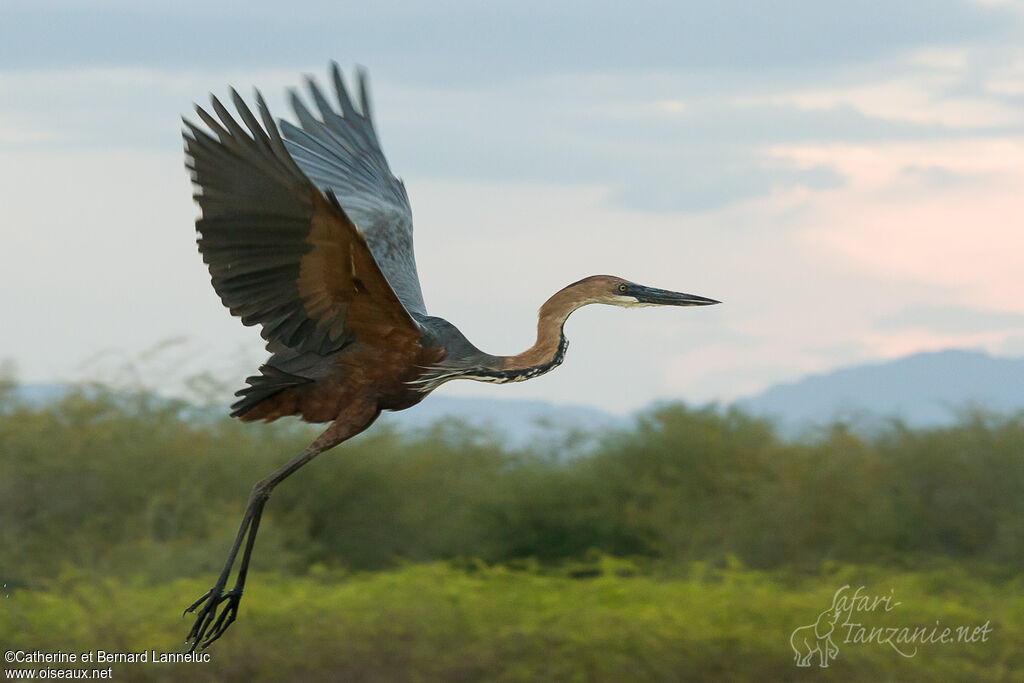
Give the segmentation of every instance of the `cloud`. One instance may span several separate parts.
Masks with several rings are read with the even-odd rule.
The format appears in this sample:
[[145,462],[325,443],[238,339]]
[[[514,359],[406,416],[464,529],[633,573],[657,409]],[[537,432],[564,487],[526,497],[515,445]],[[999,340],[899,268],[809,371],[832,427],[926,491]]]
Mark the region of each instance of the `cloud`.
[[1024,116],[1019,109],[1004,103],[984,98],[952,95],[947,91],[958,81],[959,75],[953,72],[938,75],[912,74],[841,88],[820,88],[788,93],[781,93],[750,99],[754,102],[789,106],[810,111],[820,111],[848,107],[868,118],[956,128],[971,128],[1019,125],[1024,121]]
[[972,185],[977,186],[992,179],[984,174],[970,173],[959,173],[949,168],[937,165],[927,165],[912,164],[901,168],[900,173],[902,178],[917,186],[939,189],[947,189]]
[[986,74],[984,85],[985,90],[993,94],[1014,97],[1024,96],[1024,58],[1018,56],[1007,63],[995,67]]
[[655,179],[640,172],[620,179],[616,190],[610,194],[609,201],[617,206],[640,211],[703,212],[719,209],[735,203],[770,194],[773,190],[800,187],[816,190],[840,188],[845,180],[831,167],[821,164],[803,168],[785,164],[775,163],[752,152],[740,153],[731,158],[718,150],[702,165],[692,163],[678,168]]
[[1004,331],[1024,331],[1024,312],[995,310],[983,308],[937,304],[918,303],[896,311],[886,313],[875,318],[875,328],[884,331],[923,330],[947,334],[972,334]]
[[1015,18],[1012,8],[967,3],[956,0],[865,0],[858,3],[810,2],[806,0],[754,3],[744,0],[668,3],[657,0],[546,3],[535,0],[499,5],[457,0],[439,2],[305,3],[296,7],[269,0],[253,0],[240,12],[232,5],[189,0],[161,5],[108,1],[97,4],[5,2],[0,18],[8,65],[53,65],[246,66],[252,68],[313,63],[331,57],[362,61],[421,83],[489,82],[557,71],[576,73],[614,69],[803,69],[809,65],[832,66],[883,58],[917,47],[994,40],[1009,33]]
[[[1024,131],[1024,117],[999,98],[980,91],[962,95],[951,91],[981,68],[966,47],[914,50],[890,61],[884,70],[872,65],[801,69],[753,70],[722,76],[712,69],[608,70],[572,75],[538,68],[511,79],[496,78],[486,82],[430,79],[408,86],[408,73],[392,79],[387,68],[373,74],[378,124],[393,167],[401,174],[500,182],[544,182],[606,187],[606,200],[618,206],[641,211],[707,212],[786,190],[833,190],[846,183],[844,171],[832,162],[796,163],[771,151],[780,145],[805,143],[923,141],[1003,136]],[[179,144],[177,114],[211,90],[223,94],[229,82],[248,95],[249,84],[259,84],[276,115],[289,117],[282,90],[301,81],[299,71],[324,74],[324,64],[312,61],[299,68],[177,67],[135,66],[0,70],[0,118],[32,122],[31,130],[56,143],[80,146],[168,149]],[[904,183],[940,185],[986,180],[936,165],[907,162]],[[826,72],[831,86],[792,88],[793,73],[813,73],[817,84]]]
[[1024,335],[1018,335],[1007,338],[997,350],[999,354],[1009,356],[1024,357]]
[[38,128],[30,124],[26,124],[18,122],[13,122],[0,119],[0,147],[5,146],[17,146],[42,143],[51,138],[52,134],[47,131]]
[[[623,207],[651,211],[708,211],[789,188],[831,189],[842,185],[844,175],[831,164],[796,164],[771,153],[770,147],[781,142],[870,141],[943,138],[964,135],[941,126],[871,119],[851,108],[815,111],[769,104],[735,104],[729,91],[704,90],[691,77],[666,75],[642,78],[627,74],[610,74],[582,79],[542,78],[505,86],[440,90],[381,86],[389,101],[378,105],[385,142],[393,157],[393,167],[407,172],[452,178],[597,184],[609,187],[609,201]],[[665,93],[675,94],[672,108],[663,107]]]
[[[191,222],[196,213],[182,166],[178,114],[233,83],[246,97],[257,84],[278,116],[288,116],[283,90],[307,71],[322,76],[330,57],[371,66],[379,130],[392,167],[406,179],[416,215],[418,259],[430,311],[452,318],[481,347],[500,354],[520,351],[533,341],[536,308],[551,292],[584,275],[602,271],[726,301],[702,311],[581,310],[566,328],[574,344],[564,368],[532,383],[492,390],[507,396],[543,396],[628,410],[657,395],[706,400],[753,392],[774,381],[894,354],[969,344],[1004,351],[1021,348],[1013,311],[1020,311],[1024,157],[1019,7],[942,0],[749,3],[523,3],[502,8],[444,0],[434,3],[249,3],[245,12],[198,0],[147,6],[121,1],[41,3],[10,0],[0,10],[0,37],[9,56],[0,72],[0,144],[5,160],[0,205],[5,225],[17,226],[0,257],[0,301],[18,335],[0,353],[17,355],[29,378],[64,376],[83,356],[114,346],[130,353],[182,333],[213,353],[263,355],[257,334],[228,317],[214,296],[194,247]],[[476,395],[493,388],[465,383],[444,390]]]
[[793,88],[782,83],[739,98],[741,103],[774,105],[812,111],[850,109],[870,119],[908,123],[933,129],[941,128],[953,131],[1020,127],[1024,119],[1012,92],[1020,74],[1018,65],[1024,57],[1016,40],[980,45],[927,48],[911,51],[887,62],[887,68],[866,64],[837,71],[827,86],[823,80]]
[[[989,307],[1013,310],[1019,307],[1020,270],[1018,255],[1024,251],[1024,235],[1017,228],[1017,217],[1024,213],[1024,200],[1018,190],[1024,182],[1024,141],[1011,138],[920,143],[895,143],[873,146],[841,145],[777,148],[777,153],[811,164],[831,164],[848,179],[843,189],[812,198],[803,217],[805,238],[824,250],[879,273],[944,287],[956,293],[953,304],[975,304],[985,301]],[[968,184],[938,189],[907,180],[904,169],[915,164],[951,169],[955,174],[986,175],[991,179],[983,185]]]

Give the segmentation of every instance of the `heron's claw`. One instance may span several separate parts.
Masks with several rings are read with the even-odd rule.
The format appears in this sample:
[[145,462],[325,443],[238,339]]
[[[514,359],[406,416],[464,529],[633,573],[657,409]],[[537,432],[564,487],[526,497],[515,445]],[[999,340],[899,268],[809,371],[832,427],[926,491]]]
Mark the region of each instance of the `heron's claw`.
[[[199,610],[194,623],[186,638],[186,643],[192,643],[189,652],[193,652],[198,647],[203,650],[219,638],[236,619],[238,608],[242,595],[242,590],[239,585],[224,594],[222,585],[216,585],[185,609],[183,615]],[[220,609],[222,602],[226,604]]]
[[[182,618],[187,614],[195,611],[197,607],[205,601],[213,594],[216,589],[212,588],[203,595],[183,611]],[[191,637],[191,631],[188,637]]]

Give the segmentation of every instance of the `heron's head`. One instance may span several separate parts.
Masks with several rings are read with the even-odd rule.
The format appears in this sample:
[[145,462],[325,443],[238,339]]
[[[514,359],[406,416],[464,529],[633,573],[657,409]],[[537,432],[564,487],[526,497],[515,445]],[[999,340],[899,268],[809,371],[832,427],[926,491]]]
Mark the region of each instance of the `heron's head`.
[[577,293],[579,304],[600,303],[625,307],[664,306],[701,306],[721,303],[720,301],[696,295],[660,289],[638,284],[622,278],[606,275],[596,275],[584,279],[566,288]]

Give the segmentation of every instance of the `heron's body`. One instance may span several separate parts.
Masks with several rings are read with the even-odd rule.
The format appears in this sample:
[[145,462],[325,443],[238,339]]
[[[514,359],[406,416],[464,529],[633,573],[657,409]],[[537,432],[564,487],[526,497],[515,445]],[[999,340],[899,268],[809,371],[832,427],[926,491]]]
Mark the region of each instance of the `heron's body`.
[[[221,301],[247,325],[259,325],[271,356],[240,394],[231,414],[247,421],[297,415],[309,422],[330,424],[312,445],[255,486],[227,562],[215,586],[188,609],[199,613],[189,636],[193,648],[216,640],[235,618],[263,507],[274,487],[316,455],[363,431],[385,410],[401,410],[416,404],[440,384],[457,378],[499,383],[527,380],[560,365],[568,346],[562,327],[573,310],[594,302],[621,306],[713,304],[713,299],[650,288],[608,275],[589,276],[558,291],[540,307],[536,343],[515,356],[494,356],[477,349],[448,320],[428,315],[419,284],[412,243],[412,216],[404,186],[390,171],[373,128],[365,79],[360,74],[360,108],[354,107],[336,65],[332,71],[340,115],[311,80],[310,93],[320,115],[317,119],[294,92],[291,101],[300,126],[281,121],[279,130],[258,93],[259,120],[235,92],[233,98],[244,127],[214,98],[211,103],[216,117],[196,107],[209,132],[186,120],[185,147],[202,214],[196,223],[199,247]],[[244,542],[235,588],[223,591]]]

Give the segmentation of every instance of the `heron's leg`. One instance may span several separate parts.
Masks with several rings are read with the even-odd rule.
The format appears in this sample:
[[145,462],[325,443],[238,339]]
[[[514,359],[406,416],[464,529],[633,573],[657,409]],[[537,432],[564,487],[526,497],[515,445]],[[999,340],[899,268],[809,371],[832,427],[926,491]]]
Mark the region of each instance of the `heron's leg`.
[[[223,569],[214,586],[185,610],[186,614],[198,610],[196,619],[186,639],[186,643],[191,643],[190,651],[194,651],[197,646],[204,648],[219,638],[236,618],[263,509],[274,488],[285,479],[322,452],[361,432],[372,423],[380,412],[374,407],[351,411],[341,416],[307,448],[269,476],[256,484],[251,492],[241,524]],[[228,593],[224,591],[244,540],[244,547],[234,587]]]
[[[241,524],[223,569],[214,586],[185,610],[186,614],[200,608],[195,621],[187,637],[186,642],[191,642],[191,652],[200,644],[205,647],[217,639],[235,618],[241,597],[249,561],[263,508],[269,494],[259,495],[257,484],[250,496]],[[235,586],[227,593],[223,593],[244,539],[245,548]],[[223,602],[228,602],[218,616],[217,609]]]

